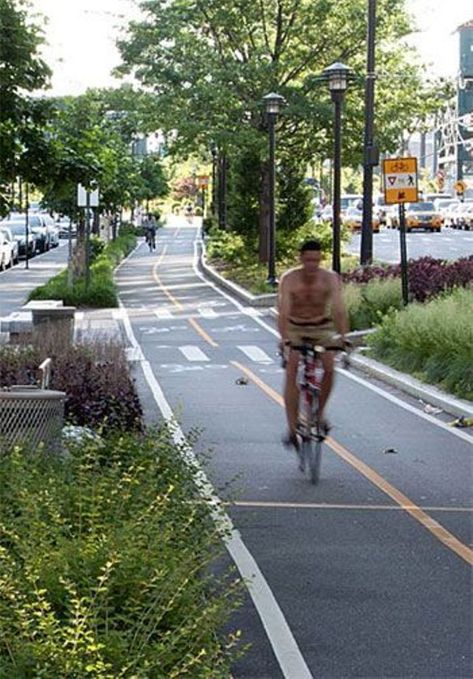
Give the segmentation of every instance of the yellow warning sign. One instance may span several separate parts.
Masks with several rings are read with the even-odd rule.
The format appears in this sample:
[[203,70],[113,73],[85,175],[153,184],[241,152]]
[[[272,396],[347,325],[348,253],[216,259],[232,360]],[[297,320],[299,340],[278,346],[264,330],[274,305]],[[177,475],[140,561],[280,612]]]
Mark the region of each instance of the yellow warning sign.
[[418,200],[417,158],[413,157],[401,158],[388,159],[383,161],[384,184],[385,202],[389,204],[396,204],[419,201]]

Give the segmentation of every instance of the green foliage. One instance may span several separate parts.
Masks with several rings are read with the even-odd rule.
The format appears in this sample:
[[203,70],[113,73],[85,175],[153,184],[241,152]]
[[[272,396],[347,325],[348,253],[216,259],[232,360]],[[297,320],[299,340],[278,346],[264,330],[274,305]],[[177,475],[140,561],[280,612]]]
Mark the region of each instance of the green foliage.
[[245,255],[246,246],[243,237],[231,231],[227,231],[216,228],[212,228],[209,234],[209,239],[207,245],[207,252],[210,259],[216,258],[225,260],[227,262],[239,262]]
[[343,295],[349,317],[350,326],[351,330],[366,329],[380,323],[385,315],[394,309],[400,309],[402,305],[401,283],[399,279],[385,279],[383,280],[375,280],[363,285],[348,283],[343,286]]
[[368,341],[376,358],[398,369],[413,373],[429,382],[433,382],[462,397],[473,400],[473,348],[471,322],[473,315],[473,288],[457,289],[452,293],[441,296],[425,304],[413,303],[401,311],[389,313],[383,320],[377,332],[369,337]]
[[67,271],[63,271],[51,279],[45,284],[33,290],[29,295],[28,299],[56,299],[63,300],[64,304],[79,307],[114,308],[118,306],[118,300],[116,286],[113,279],[113,270],[118,264],[136,245],[136,237],[132,232],[122,230],[119,237],[114,241],[109,241],[105,246],[99,238],[92,240],[96,253],[101,252],[92,263],[90,269],[90,280],[88,288],[83,278],[77,280],[72,287],[68,287],[68,276]]
[[220,632],[235,604],[237,584],[227,576],[212,578],[209,567],[222,548],[210,515],[210,507],[196,497],[191,476],[166,428],[142,438],[130,435],[71,444],[63,457],[46,456],[39,451],[32,455],[18,449],[0,457],[0,507],[2,535],[0,547],[0,676],[15,678],[44,677],[113,679],[118,677],[227,678],[238,633],[224,638]]
[[44,87],[48,82],[51,72],[39,53],[40,47],[44,41],[42,32],[39,26],[30,19],[28,3],[12,0],[0,0],[0,199],[0,216],[5,214],[12,206],[7,190],[8,183],[14,180],[20,172],[26,180],[31,181],[43,173],[48,160],[47,143],[44,137],[45,117],[48,106],[44,102],[25,94]]
[[[277,249],[277,255],[278,259],[293,256],[298,253],[303,242],[310,239],[315,239],[319,241],[321,245],[322,253],[327,256],[332,252],[333,231],[331,224],[327,222],[318,222],[310,221],[289,233],[278,230],[276,235]],[[343,225],[341,225],[341,242],[348,242],[351,236],[349,230]]]

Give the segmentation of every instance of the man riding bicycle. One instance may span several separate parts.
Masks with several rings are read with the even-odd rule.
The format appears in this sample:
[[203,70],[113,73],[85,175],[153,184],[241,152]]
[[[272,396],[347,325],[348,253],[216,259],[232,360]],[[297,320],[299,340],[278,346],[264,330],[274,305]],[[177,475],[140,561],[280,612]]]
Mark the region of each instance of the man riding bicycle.
[[149,247],[150,251],[155,250],[156,246],[156,230],[157,226],[155,218],[152,213],[148,213],[147,218],[145,223],[146,241]]
[[[297,373],[300,356],[298,351],[290,347],[304,344],[305,339],[310,339],[316,345],[329,347],[345,345],[345,336],[348,330],[348,320],[341,292],[340,280],[336,273],[320,268],[322,256],[320,241],[308,240],[300,247],[300,266],[289,270],[280,279],[278,304],[279,314],[278,324],[281,348],[287,352],[286,379],[284,394],[288,431],[283,441],[285,445],[298,448],[298,441],[296,433],[299,395],[297,384]],[[324,414],[324,410],[332,389],[334,374],[334,351],[327,351],[320,355],[324,371],[321,387],[319,409],[319,424],[326,434],[330,428]]]

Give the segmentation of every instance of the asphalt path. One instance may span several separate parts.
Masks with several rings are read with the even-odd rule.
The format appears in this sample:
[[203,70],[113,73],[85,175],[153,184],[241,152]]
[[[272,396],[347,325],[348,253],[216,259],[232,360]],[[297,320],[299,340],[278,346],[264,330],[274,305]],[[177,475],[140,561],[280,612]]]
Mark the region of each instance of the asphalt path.
[[0,273],[0,317],[4,317],[14,311],[18,311],[22,305],[26,303],[29,292],[40,285],[44,284],[52,277],[61,271],[67,265],[68,251],[68,241],[60,241],[59,246],[45,253],[37,255],[28,261],[28,269],[23,258],[18,264]]
[[[408,258],[416,259],[423,256],[428,256],[453,260],[462,257],[473,255],[473,231],[456,230],[445,226],[440,233],[434,233],[418,231],[411,232],[406,235],[407,251]],[[382,227],[378,234],[373,234],[373,256],[375,260],[391,263],[400,263],[400,239],[398,230]],[[352,254],[359,255],[361,242],[361,234],[355,234],[347,246],[347,251]]]
[[240,306],[199,275],[195,267],[198,232],[193,224],[177,219],[158,232],[156,252],[150,253],[143,242],[116,274],[120,295],[136,346],[138,384],[148,406],[153,396],[175,414],[185,432],[198,430],[201,434],[193,449],[205,467],[205,471],[259,569],[260,598],[248,599],[233,621],[242,627],[244,641],[253,644],[249,652],[234,666],[233,677],[259,679],[285,676],[298,679],[308,676],[339,679],[347,677],[416,677],[454,679],[473,677],[471,642],[473,625],[471,576],[472,452],[471,440],[373,391],[365,380],[340,371],[328,415],[336,425],[324,449],[321,481],[315,488],[299,473],[294,456],[279,443],[285,427],[281,393],[283,375],[277,359],[274,323],[264,312]]

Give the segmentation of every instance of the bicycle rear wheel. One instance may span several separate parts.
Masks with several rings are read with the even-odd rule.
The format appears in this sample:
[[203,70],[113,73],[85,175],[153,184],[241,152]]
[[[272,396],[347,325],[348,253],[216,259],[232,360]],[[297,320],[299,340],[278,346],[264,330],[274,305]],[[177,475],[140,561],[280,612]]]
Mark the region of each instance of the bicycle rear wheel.
[[317,484],[320,478],[321,461],[322,453],[322,440],[319,436],[317,424],[318,402],[318,394],[313,392],[310,407],[310,425],[309,430],[310,434],[307,441],[305,452],[305,456],[308,474],[312,484]]

